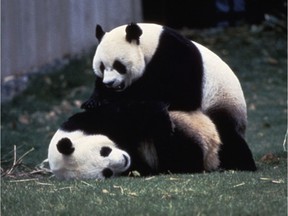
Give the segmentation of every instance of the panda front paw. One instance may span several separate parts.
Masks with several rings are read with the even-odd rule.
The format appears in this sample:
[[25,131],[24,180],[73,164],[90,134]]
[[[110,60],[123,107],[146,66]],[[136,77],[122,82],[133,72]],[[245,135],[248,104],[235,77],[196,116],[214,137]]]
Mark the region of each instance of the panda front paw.
[[95,109],[101,105],[101,102],[98,100],[93,99],[89,99],[89,100],[85,102],[81,105],[81,109],[90,110],[91,110]]

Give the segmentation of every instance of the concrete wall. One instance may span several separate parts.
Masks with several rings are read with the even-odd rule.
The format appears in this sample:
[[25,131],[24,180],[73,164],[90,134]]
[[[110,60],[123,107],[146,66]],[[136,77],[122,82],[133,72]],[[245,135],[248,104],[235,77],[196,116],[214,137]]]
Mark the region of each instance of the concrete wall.
[[132,21],[136,22],[141,21],[142,17],[141,6],[141,0],[1,0],[1,32],[2,36],[1,41],[2,46],[1,48],[2,54],[1,61],[1,84],[10,77],[22,75],[31,70],[65,56],[78,53],[96,44],[95,33],[95,29],[96,23],[101,24],[107,30],[118,25],[128,23]]

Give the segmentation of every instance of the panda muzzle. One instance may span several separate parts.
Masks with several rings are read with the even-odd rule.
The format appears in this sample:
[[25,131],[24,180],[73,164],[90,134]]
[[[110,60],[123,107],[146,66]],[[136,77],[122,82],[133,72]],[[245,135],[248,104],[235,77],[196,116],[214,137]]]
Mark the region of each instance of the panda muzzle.
[[125,84],[123,83],[118,84],[120,85],[115,85],[114,82],[109,82],[111,83],[105,83],[105,86],[110,89],[113,89],[117,91],[121,91],[125,88]]

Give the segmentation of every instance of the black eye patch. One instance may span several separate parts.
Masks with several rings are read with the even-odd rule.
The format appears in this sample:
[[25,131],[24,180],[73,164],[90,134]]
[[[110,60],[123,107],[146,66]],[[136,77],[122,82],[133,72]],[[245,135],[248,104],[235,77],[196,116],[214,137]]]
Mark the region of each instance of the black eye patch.
[[101,62],[100,66],[100,70],[103,74],[104,73],[105,67],[103,63],[104,62]]
[[124,64],[117,60],[115,60],[113,64],[113,68],[116,70],[121,74],[125,74],[127,71],[126,66]]
[[111,169],[107,168],[106,168],[104,169],[103,169],[102,173],[105,178],[109,178],[113,175],[113,171]]
[[102,147],[100,151],[100,155],[103,157],[105,157],[109,156],[110,152],[111,154],[112,149],[110,147],[104,146],[106,147]]

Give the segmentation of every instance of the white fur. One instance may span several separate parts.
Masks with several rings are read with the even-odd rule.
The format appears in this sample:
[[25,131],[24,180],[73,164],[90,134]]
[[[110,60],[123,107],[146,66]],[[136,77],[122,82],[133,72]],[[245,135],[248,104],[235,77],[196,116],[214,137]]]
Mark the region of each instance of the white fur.
[[225,99],[225,104],[221,104],[221,106],[228,106],[231,110],[238,111],[246,116],[246,104],[242,90],[241,86],[238,79],[228,65],[214,53],[205,47],[195,42],[193,42],[197,47],[202,55],[204,71],[203,95],[202,102],[202,110],[206,111],[208,109],[216,106],[223,102],[223,99]]
[[[158,45],[160,35],[163,27],[159,25],[153,24],[138,24],[144,33],[140,37],[140,42],[139,46],[134,40],[132,43],[127,42],[125,38],[126,34],[125,30],[127,25],[120,26],[105,34],[97,48],[93,61],[93,69],[97,76],[103,78],[105,81],[105,83],[115,81],[112,87],[116,89],[121,85],[119,84],[124,84],[124,88],[121,88],[122,91],[126,88],[142,76],[145,68],[153,56]],[[127,73],[123,75],[119,73],[113,68],[113,64],[115,60],[119,60],[125,65],[127,69]],[[105,67],[104,74],[102,74],[100,68],[101,61]]]
[[[102,173],[103,169],[108,168],[112,170],[114,175],[120,174],[128,169],[130,165],[130,156],[126,152],[119,149],[115,146],[115,143],[105,136],[101,135],[85,135],[82,131],[67,132],[60,130],[58,130],[52,139],[50,143],[48,153],[48,157],[50,168],[57,178],[62,179],[85,179],[89,178],[98,179],[103,179],[104,177]],[[56,146],[59,140],[66,137],[72,141],[75,151],[70,155],[64,155],[59,152]],[[100,151],[103,146],[109,146],[112,150],[108,157],[103,157],[100,155]],[[128,163],[129,164],[125,165],[125,161],[124,154],[128,159]]]

